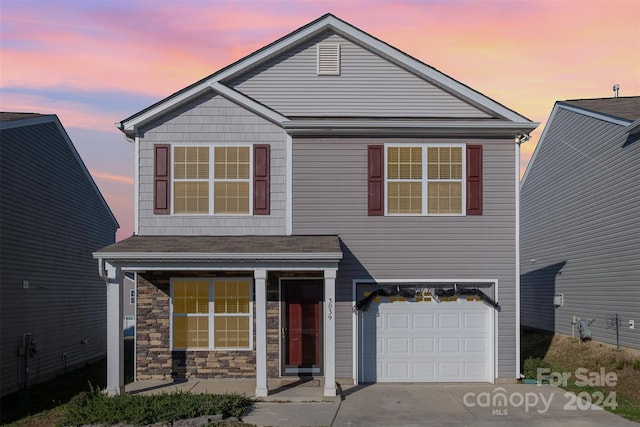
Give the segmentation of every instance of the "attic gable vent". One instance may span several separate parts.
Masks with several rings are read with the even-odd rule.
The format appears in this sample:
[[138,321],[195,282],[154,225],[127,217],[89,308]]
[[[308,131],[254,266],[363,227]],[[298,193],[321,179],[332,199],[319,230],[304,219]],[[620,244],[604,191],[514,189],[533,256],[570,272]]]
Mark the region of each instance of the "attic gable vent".
[[317,75],[340,75],[340,45],[336,43],[321,43],[317,45]]

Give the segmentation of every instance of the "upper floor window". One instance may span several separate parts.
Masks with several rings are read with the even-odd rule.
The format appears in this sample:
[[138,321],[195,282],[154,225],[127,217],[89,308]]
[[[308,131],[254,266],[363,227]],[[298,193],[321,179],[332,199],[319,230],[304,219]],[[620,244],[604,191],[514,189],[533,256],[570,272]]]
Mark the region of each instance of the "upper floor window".
[[175,146],[173,158],[173,213],[178,214],[249,214],[251,207],[251,151],[249,146]]
[[464,211],[464,179],[463,172],[464,168],[463,145],[386,145],[386,214],[391,215],[462,215]]

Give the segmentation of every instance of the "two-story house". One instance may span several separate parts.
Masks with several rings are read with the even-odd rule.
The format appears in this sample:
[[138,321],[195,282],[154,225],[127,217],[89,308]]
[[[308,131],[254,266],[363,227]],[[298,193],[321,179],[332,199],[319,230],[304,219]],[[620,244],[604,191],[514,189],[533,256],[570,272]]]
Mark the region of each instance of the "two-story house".
[[98,262],[92,256],[93,252],[115,241],[118,223],[60,120],[55,114],[0,112],[0,392],[3,396],[104,358],[106,351],[106,294],[104,282],[98,275]]
[[[518,176],[519,144],[537,124],[431,67],[334,16],[329,13],[236,62],[120,122],[119,127],[135,145],[136,235],[95,252],[107,281],[112,322],[118,322],[118,289],[123,270],[137,273],[137,379],[255,377],[257,397],[268,394],[267,378],[310,376],[323,378],[325,396],[336,395],[336,378],[354,382],[514,382],[519,372]],[[121,328],[110,324],[109,392],[121,391]]]

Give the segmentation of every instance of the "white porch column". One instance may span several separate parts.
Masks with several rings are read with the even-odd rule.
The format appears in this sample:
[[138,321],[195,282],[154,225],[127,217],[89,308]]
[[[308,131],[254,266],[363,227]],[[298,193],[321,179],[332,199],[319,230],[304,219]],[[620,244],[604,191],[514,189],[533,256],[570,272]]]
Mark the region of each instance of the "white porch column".
[[324,396],[336,396],[335,363],[335,314],[336,310],[335,293],[336,269],[324,269],[324,300],[325,304],[324,317],[324,373],[325,379]]
[[124,390],[124,364],[123,312],[123,299],[121,279],[121,271],[119,267],[113,267],[109,263],[105,263],[107,288],[107,384],[106,393],[110,395],[116,395],[121,394]]
[[266,327],[267,323],[266,314],[266,285],[267,271],[263,269],[254,271],[255,287],[256,321],[256,389],[255,393],[256,397],[263,397],[268,395],[267,372],[267,348]]

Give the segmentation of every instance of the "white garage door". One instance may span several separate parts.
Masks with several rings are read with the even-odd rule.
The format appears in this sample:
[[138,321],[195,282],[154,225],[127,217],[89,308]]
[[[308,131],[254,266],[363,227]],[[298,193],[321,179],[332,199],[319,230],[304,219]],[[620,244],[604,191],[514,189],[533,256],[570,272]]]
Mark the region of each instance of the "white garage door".
[[381,298],[379,302],[373,302],[368,312],[359,312],[359,322],[360,382],[492,382],[493,326],[493,309],[480,301],[468,301],[462,298],[446,302],[413,302],[403,301],[389,302],[389,298]]

